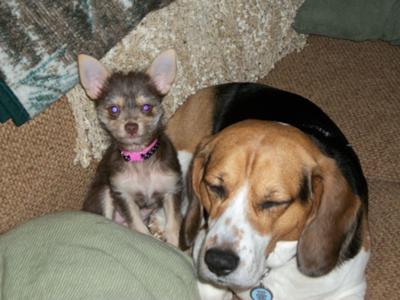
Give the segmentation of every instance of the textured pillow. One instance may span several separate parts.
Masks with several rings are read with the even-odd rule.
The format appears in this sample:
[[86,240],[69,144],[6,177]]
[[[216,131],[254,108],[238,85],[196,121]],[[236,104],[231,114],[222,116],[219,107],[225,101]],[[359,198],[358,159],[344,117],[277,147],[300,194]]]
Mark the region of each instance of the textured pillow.
[[51,215],[39,218],[22,225],[0,237],[0,279],[1,299],[65,300],[78,299],[131,299],[199,299],[197,286],[190,259],[173,247],[147,236],[133,232],[126,228],[113,223],[100,216],[79,212],[70,212]]
[[357,41],[381,39],[389,42],[393,44],[400,45],[400,0],[306,0],[299,9],[294,24],[295,30],[300,33],[325,35],[331,37],[348,39]]

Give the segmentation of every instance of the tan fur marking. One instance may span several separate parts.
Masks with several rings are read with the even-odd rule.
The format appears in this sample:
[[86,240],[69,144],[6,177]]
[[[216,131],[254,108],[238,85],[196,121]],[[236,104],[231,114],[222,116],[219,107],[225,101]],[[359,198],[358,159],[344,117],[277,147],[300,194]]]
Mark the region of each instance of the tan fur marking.
[[[192,184],[212,220],[218,219],[230,204],[238,188],[246,182],[250,184],[247,198],[249,210],[247,212],[250,224],[260,235],[271,235],[271,242],[266,250],[267,254],[274,249],[276,242],[282,240],[299,240],[304,228],[312,221],[315,215],[320,209],[320,201],[323,190],[320,175],[329,174],[328,179],[337,180],[337,184],[325,181],[324,185],[335,186],[343,191],[327,191],[333,195],[339,194],[348,199],[355,198],[344,179],[340,174],[334,161],[324,156],[310,138],[296,128],[277,123],[252,120],[248,120],[229,127],[213,137],[205,144],[201,150],[202,157],[208,157],[207,165],[199,164],[194,171],[197,180]],[[335,211],[342,211],[344,215],[336,216],[328,222],[338,223],[337,227],[344,228],[354,218],[360,206],[360,201],[339,201],[329,205],[337,205],[342,207],[331,207]],[[216,196],[208,189],[206,181],[211,183],[223,173],[223,183],[227,193],[226,199],[221,199]],[[308,180],[315,183],[315,187],[308,200],[299,199],[300,188],[305,174],[309,176]],[[261,204],[266,201],[281,202],[292,201],[269,209],[262,209]],[[333,236],[334,232],[327,233]],[[314,172],[316,177],[312,178]]]
[[140,106],[148,103],[149,102],[149,98],[146,97],[142,95],[139,95],[136,99],[136,104]]
[[[213,137],[211,141],[207,146],[210,157],[204,178],[210,181],[220,174],[224,174],[224,183],[228,196],[226,200],[214,199],[203,181],[198,182],[199,186],[200,196],[212,219],[217,219],[231,203],[231,195],[235,195],[238,187],[242,186],[245,180],[250,183],[248,200],[250,209],[247,213],[251,224],[256,231],[263,235],[274,233],[278,239],[297,240],[310,213],[311,207],[305,207],[298,203],[300,200],[295,198],[298,194],[304,167],[312,168],[316,163],[317,157],[321,155],[319,151],[305,135],[295,128],[275,123],[258,121],[252,121],[240,122]],[[260,206],[263,201],[287,201],[293,199],[293,204],[275,207],[269,210],[261,210]],[[240,143],[240,147],[236,146]]]
[[208,248],[211,246],[209,245],[213,245],[217,244],[218,238],[218,236],[216,235],[214,236],[208,240],[206,244],[206,248]]
[[167,124],[166,132],[178,152],[184,150],[193,153],[203,137],[211,134],[212,126],[212,119],[214,104],[214,88],[207,88],[202,90],[201,90],[187,100],[170,119]]
[[[111,104],[119,106],[121,108],[124,106],[125,102],[125,101],[124,97],[120,96],[117,97],[114,97],[110,103],[111,106]],[[108,110],[108,107],[103,107],[105,108],[101,110],[97,113],[99,113],[99,117],[104,120],[111,119],[112,121],[112,119]],[[114,126],[116,126],[115,124]],[[117,124],[118,126],[118,123]]]
[[125,104],[126,99],[124,97],[120,96],[119,97],[115,97],[113,100],[113,103],[116,104],[121,107]]
[[242,239],[243,235],[244,235],[243,230],[238,228],[238,227],[234,225],[232,228],[233,228],[233,234],[237,239],[235,240],[239,240]]

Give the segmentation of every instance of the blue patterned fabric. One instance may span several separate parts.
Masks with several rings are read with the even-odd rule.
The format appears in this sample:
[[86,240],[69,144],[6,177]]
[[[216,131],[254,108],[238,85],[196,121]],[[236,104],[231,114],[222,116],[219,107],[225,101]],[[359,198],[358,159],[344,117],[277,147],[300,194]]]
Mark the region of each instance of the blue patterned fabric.
[[79,53],[85,53],[100,58],[114,45],[139,23],[142,18],[151,10],[161,8],[174,0],[111,0],[107,1],[85,0],[64,1],[60,0],[40,0],[34,1],[16,0],[0,1],[0,122],[5,122],[11,117],[16,125],[20,125],[35,116],[64,94],[78,82],[78,75],[76,65],[76,58]]

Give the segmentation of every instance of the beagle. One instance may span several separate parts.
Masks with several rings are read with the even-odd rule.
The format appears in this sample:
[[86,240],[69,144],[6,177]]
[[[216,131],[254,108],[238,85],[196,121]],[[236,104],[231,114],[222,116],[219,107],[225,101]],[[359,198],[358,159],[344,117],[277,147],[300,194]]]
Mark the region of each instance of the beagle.
[[167,124],[167,133],[177,149],[183,171],[187,173],[187,187],[188,207],[181,231],[181,246],[190,247],[200,281],[199,286],[203,299],[231,299],[234,295],[242,299],[271,299],[275,300],[316,299],[364,299],[366,287],[365,271],[369,256],[370,246],[367,221],[368,197],[367,183],[356,154],[343,134],[330,118],[317,106],[303,97],[260,84],[248,83],[231,83],[203,89],[191,97],[180,107]]

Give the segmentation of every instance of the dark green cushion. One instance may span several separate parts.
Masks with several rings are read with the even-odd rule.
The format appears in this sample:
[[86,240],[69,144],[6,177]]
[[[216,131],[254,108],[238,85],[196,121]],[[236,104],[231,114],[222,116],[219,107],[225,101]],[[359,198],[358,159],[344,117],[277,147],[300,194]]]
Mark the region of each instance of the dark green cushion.
[[299,9],[296,16],[294,26],[295,30],[300,33],[325,35],[331,37],[347,39],[358,41],[381,39],[400,46],[400,0],[306,0]]
[[86,213],[71,212],[51,215],[33,220],[0,237],[0,298],[4,300],[13,299],[43,300],[102,299],[199,299],[197,286],[190,258],[175,248],[152,238],[132,231],[111,222],[102,217]]

